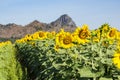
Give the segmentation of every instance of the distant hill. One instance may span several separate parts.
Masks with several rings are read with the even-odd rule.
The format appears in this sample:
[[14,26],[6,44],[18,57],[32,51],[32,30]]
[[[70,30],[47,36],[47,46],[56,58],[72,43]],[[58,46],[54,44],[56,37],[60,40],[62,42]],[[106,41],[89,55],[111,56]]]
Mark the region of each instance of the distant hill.
[[71,17],[70,17],[66,14],[65,14],[61,16],[56,20],[50,23],[51,28],[53,25],[53,29],[55,29],[55,31],[59,31],[60,28],[64,28],[66,32],[67,31],[71,31],[70,32],[74,30],[76,28],[76,24],[75,23],[72,19]]
[[76,24],[75,23],[72,19],[71,17],[70,17],[66,14],[63,15],[59,17],[59,18],[52,22],[48,24],[46,23],[39,22],[38,20],[34,20],[34,21],[24,26],[15,24],[16,23],[11,23],[4,25],[0,24],[0,36],[1,40],[4,39],[9,39],[13,38],[14,39],[23,37],[27,34],[31,34],[35,32],[40,30],[47,31],[57,31],[57,32],[61,29],[59,28],[63,28],[65,31],[69,31],[71,32],[76,28]]

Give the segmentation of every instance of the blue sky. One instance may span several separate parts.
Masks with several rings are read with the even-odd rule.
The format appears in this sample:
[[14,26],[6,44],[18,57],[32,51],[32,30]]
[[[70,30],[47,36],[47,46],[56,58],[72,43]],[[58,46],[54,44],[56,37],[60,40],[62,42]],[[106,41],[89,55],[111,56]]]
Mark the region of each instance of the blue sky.
[[120,0],[0,0],[0,24],[16,23],[17,24],[25,25],[34,20],[37,20],[41,22],[48,23],[49,23],[55,20],[63,14],[68,14],[75,22],[77,26],[81,26],[84,24],[88,24],[90,28],[90,29],[94,29],[99,27],[100,26],[105,23],[109,23],[112,27],[115,27],[119,29],[120,31]]

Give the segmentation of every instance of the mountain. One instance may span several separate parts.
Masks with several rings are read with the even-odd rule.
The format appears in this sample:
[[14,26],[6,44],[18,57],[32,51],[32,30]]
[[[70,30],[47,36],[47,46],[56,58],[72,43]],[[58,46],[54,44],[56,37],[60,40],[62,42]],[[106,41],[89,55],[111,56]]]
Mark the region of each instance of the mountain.
[[72,19],[71,17],[70,17],[66,14],[65,14],[61,16],[56,20],[52,22],[51,22],[49,26],[52,26],[50,27],[54,26],[53,29],[53,30],[58,31],[61,29],[59,28],[64,28],[65,31],[70,31],[71,32],[76,28],[76,24],[75,23]]
[[34,21],[24,26],[24,30],[26,33],[27,34],[31,34],[39,30],[42,30],[47,31],[46,28],[47,24],[45,23],[39,22],[38,20],[34,20]]
[[35,32],[40,30],[47,31],[57,31],[57,32],[62,28],[66,31],[68,31],[73,32],[71,31],[75,30],[76,26],[75,22],[73,21],[71,17],[70,17],[66,14],[63,15],[59,17],[59,18],[54,21],[50,23],[49,24],[40,22],[37,20],[35,20],[24,26],[15,24],[16,23],[10,23],[5,25],[1,24],[0,25],[0,38],[3,39],[18,38],[24,37],[26,34],[31,34]]
[[62,27],[67,26],[71,27],[75,27],[76,25],[74,21],[73,21],[71,17],[70,17],[66,14],[63,15],[55,21],[50,23],[52,24],[51,25],[55,27],[59,27],[57,26]]
[[13,38],[22,37],[23,33],[22,35],[23,31],[22,32],[23,27],[20,25],[19,25],[12,23],[10,23],[6,25],[0,25],[0,38]]

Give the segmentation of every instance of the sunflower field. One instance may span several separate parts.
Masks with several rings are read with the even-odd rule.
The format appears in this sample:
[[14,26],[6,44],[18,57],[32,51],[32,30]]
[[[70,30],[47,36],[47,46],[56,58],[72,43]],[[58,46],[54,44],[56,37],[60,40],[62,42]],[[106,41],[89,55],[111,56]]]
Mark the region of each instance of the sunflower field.
[[[93,30],[89,30],[89,26],[88,25],[84,25],[81,27],[77,27],[75,31],[73,32],[67,32],[62,29],[58,32],[52,31],[53,32],[42,31],[34,32],[36,33],[26,35],[25,37],[17,40],[12,44],[13,43],[5,44],[9,42],[1,42],[0,45],[0,63],[3,65],[0,65],[0,76],[0,80],[120,80],[120,32],[118,29],[111,27],[107,24],[103,24],[102,26],[97,29]],[[4,75],[3,78],[1,75]]]
[[22,69],[22,67],[20,63],[16,58],[16,50],[12,43],[9,41],[5,42],[1,42],[0,45],[0,80],[24,80],[28,77],[24,76],[28,74],[26,74],[27,72],[26,71]]

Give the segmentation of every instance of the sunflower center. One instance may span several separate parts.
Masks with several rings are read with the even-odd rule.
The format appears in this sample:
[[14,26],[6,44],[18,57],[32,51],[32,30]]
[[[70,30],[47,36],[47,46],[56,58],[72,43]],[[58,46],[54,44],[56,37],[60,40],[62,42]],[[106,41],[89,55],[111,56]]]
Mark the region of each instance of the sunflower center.
[[66,37],[63,39],[63,43],[66,45],[70,44],[71,42],[72,44],[72,40],[71,37]]
[[27,41],[30,41],[28,38]]
[[88,32],[84,30],[81,30],[79,33],[79,37],[82,39],[86,39],[84,38],[88,37]]
[[39,37],[43,37],[44,35],[44,33],[43,32],[39,32]]
[[113,30],[111,30],[109,34],[110,37],[113,37],[115,35],[115,31]]

